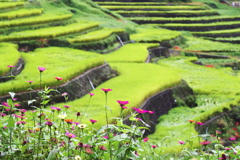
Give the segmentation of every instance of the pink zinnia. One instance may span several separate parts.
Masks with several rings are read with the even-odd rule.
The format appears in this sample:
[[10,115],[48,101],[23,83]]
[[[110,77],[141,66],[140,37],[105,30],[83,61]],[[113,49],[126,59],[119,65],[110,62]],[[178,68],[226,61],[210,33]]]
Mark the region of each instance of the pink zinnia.
[[110,91],[112,91],[112,89],[106,89],[102,88],[100,89],[106,93]]
[[153,111],[148,111],[149,115],[150,114],[156,113]]
[[204,141],[200,142],[200,144],[205,146],[206,145],[210,144],[212,142],[210,141]]
[[26,109],[19,109],[19,111],[23,113],[27,111]]
[[145,137],[143,140],[143,142],[147,142],[148,141],[148,137]]
[[231,141],[235,141],[237,139],[235,137],[231,137],[229,138]]
[[93,124],[97,122],[97,120],[90,119],[90,122]]
[[156,147],[157,149],[157,145],[152,145],[151,147],[155,149]]
[[204,125],[204,123],[197,121],[199,122],[194,122],[199,125]]
[[66,136],[70,137],[68,138],[72,138],[76,137],[76,135],[72,133],[66,133]]
[[45,71],[47,69],[43,67],[38,67],[38,70],[41,72]]
[[28,82],[30,84],[34,82],[35,81],[25,81]]
[[67,109],[71,107],[70,106],[66,106],[66,105],[63,107]]
[[54,124],[50,121],[46,121],[45,124],[49,126],[52,126]]
[[61,109],[57,107],[51,106],[53,107],[49,107],[54,111],[55,110],[60,111]]
[[221,132],[217,130],[216,129],[216,134],[221,134]]
[[129,101],[125,101],[117,100],[117,101],[122,108],[124,105],[129,104]]
[[132,108],[138,112],[138,113],[142,114],[148,112],[147,110],[140,109],[132,107]]
[[182,145],[186,142],[179,140],[181,141],[178,141],[179,144]]
[[55,77],[55,79],[59,81],[63,80],[63,78],[59,77]]
[[17,66],[9,65],[6,67],[13,68]]
[[91,97],[94,96],[94,93],[89,93],[89,94]]
[[103,136],[103,138],[108,139],[110,137],[106,136]]
[[65,92],[61,94],[63,95],[61,96],[64,96],[69,95]]

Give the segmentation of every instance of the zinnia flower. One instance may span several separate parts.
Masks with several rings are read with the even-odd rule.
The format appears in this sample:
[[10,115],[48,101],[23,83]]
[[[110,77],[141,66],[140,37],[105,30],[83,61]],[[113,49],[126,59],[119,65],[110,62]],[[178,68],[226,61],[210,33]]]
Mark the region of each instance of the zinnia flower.
[[78,154],[76,157],[75,155],[75,160],[82,160],[82,159]]
[[86,124],[79,124],[78,127],[83,129],[84,128],[88,127],[87,126]]
[[157,148],[157,145],[153,145],[151,146],[153,149]]
[[50,121],[46,121],[45,124],[49,126],[52,126],[54,124]]
[[198,122],[194,122],[199,125],[203,125],[205,124],[199,121]]
[[148,137],[145,137],[143,140],[143,142],[147,142],[148,141]]
[[64,119],[64,121],[70,124],[72,124],[73,120],[74,119]]
[[122,108],[124,105],[129,104],[129,101],[125,101],[117,100],[117,101]]
[[181,141],[178,141],[179,144],[182,145],[186,142],[179,140]]
[[98,149],[102,150],[106,150],[106,147],[102,145],[98,147],[100,148]]
[[67,109],[71,107],[70,106],[66,106],[66,105],[63,107]]
[[30,84],[34,82],[35,81],[25,81],[28,82]]
[[76,113],[77,117],[82,115],[79,113],[81,112],[78,112]]
[[70,137],[68,138],[72,138],[76,137],[76,135],[72,133],[66,133],[66,136]]
[[97,122],[97,120],[90,119],[90,122],[93,124]]
[[237,139],[235,137],[231,137],[229,138],[231,141],[235,141]]
[[94,93],[89,93],[89,94],[91,97],[94,96]]
[[153,111],[148,111],[149,115],[150,114],[156,113]]
[[38,70],[41,72],[45,71],[47,69],[43,67],[38,67]]
[[17,66],[9,65],[6,67],[13,68]]
[[216,129],[216,134],[221,134],[221,132],[217,130]]
[[66,118],[67,115],[65,114],[61,114],[63,115],[58,115],[58,118],[62,119]]
[[106,93],[110,91],[112,91],[112,89],[106,89],[102,88],[100,89]]
[[65,92],[61,94],[63,95],[61,96],[64,96],[69,95]]
[[63,78],[59,77],[55,77],[55,79],[59,81],[63,80]]
[[193,123],[195,121],[193,120],[187,120],[191,123]]
[[210,144],[212,142],[210,141],[204,141],[200,142],[200,144],[205,146],[206,145]]

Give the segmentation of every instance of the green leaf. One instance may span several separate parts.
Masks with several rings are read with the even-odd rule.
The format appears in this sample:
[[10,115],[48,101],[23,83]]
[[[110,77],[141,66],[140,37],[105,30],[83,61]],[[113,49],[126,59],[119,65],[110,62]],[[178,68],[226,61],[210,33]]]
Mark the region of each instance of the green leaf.
[[50,152],[46,160],[52,160],[56,158],[57,157],[55,157],[59,150],[58,148],[53,148]]
[[8,127],[14,127],[15,126],[13,117],[11,115],[8,120]]

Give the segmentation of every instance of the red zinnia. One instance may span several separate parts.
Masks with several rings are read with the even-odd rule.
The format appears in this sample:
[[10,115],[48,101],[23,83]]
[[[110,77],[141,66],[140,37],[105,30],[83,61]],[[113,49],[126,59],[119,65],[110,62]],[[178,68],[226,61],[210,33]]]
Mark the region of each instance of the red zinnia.
[[59,81],[63,80],[63,78],[59,77],[55,77],[55,79]]
[[191,123],[195,121],[193,120],[187,120]]

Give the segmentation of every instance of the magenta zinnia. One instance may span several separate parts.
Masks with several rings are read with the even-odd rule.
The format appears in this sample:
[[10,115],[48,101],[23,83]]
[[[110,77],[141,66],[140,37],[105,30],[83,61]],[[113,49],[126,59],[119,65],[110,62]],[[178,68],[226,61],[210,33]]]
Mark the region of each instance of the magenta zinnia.
[[68,138],[72,138],[76,137],[76,135],[72,133],[66,133],[66,136],[70,137]]
[[100,89],[106,93],[110,91],[112,91],[112,89],[106,89],[102,88]]
[[97,122],[97,120],[90,119],[90,122],[93,124]]
[[122,108],[124,105],[129,104],[129,101],[125,101],[117,100],[117,101]]
[[17,66],[9,65],[6,67],[13,68]]
[[38,67],[38,70],[41,72],[45,71],[47,69],[43,67]]
[[200,142],[200,144],[205,146],[206,145],[210,144],[212,142],[210,141],[204,141]]
[[63,78],[59,77],[55,77],[55,79],[59,81],[63,80]]

